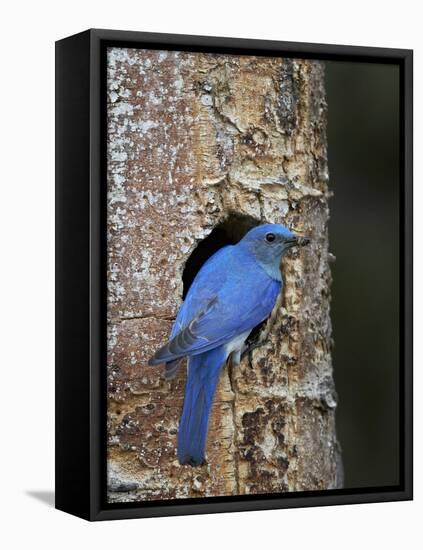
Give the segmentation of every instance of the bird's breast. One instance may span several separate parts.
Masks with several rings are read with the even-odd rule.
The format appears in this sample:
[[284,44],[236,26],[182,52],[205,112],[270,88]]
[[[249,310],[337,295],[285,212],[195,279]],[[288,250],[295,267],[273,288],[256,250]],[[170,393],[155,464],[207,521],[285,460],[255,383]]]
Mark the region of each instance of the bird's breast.
[[225,350],[228,357],[232,352],[236,352],[241,351],[244,345],[245,341],[248,337],[251,331],[252,330],[248,330],[230,340],[225,346]]

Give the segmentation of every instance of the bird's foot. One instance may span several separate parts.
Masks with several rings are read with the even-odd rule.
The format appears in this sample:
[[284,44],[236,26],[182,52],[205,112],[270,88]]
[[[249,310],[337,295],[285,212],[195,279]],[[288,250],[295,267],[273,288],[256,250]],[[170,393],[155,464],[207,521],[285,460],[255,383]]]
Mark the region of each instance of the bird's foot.
[[263,342],[254,342],[247,346],[245,350],[242,352],[241,356],[241,360],[242,360],[247,356],[251,356],[251,353],[256,349],[257,349],[263,345]]

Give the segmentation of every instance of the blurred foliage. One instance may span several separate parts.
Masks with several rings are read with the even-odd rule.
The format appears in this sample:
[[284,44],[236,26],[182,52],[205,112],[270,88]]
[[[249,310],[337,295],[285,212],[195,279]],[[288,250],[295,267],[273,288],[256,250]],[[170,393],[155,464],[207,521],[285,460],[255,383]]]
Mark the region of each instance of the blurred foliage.
[[345,472],[345,487],[360,487],[398,484],[399,478],[399,191],[400,185],[399,166],[399,70],[397,66],[365,63],[326,62],[326,77],[328,112],[328,145],[330,185],[335,194],[331,201],[330,246],[337,259],[333,265],[332,312],[335,345],[334,354],[335,380],[339,397],[337,429],[342,448]]

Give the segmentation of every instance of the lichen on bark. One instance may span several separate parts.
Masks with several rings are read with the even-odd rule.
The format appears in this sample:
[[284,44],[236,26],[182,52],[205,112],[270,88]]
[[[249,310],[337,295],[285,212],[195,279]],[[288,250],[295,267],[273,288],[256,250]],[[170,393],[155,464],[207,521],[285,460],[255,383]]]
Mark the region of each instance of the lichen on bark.
[[[328,237],[329,200],[325,120],[324,65],[317,61],[201,53],[118,48],[108,48],[108,274],[108,501],[113,502],[338,488],[342,483],[342,468],[335,428],[336,397],[331,365],[330,280]],[[206,465],[194,468],[177,464],[175,444],[185,385],[185,368],[170,382],[164,381],[162,367],[147,367],[148,358],[165,342],[182,298],[184,265],[198,244],[218,225],[241,214],[257,222],[283,223],[312,239],[310,247],[291,253],[283,262],[284,290],[267,326],[265,341],[235,368],[223,368],[210,419]]]

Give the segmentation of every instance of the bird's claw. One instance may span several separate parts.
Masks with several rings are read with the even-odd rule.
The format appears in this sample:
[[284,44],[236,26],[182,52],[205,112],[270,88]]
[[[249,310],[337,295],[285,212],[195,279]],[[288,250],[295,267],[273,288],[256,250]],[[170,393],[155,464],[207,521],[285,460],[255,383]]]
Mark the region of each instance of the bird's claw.
[[262,346],[262,342],[256,342],[251,344],[242,352],[241,356],[241,360],[243,360],[246,356],[250,356],[253,351],[258,348]]

